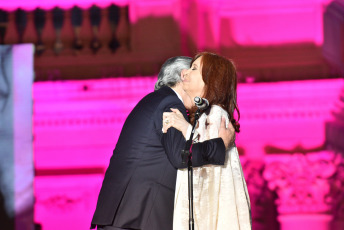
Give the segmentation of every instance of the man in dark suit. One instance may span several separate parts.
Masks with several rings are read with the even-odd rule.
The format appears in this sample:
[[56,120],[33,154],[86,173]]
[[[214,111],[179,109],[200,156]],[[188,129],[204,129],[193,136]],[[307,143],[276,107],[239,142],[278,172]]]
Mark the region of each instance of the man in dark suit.
[[[186,167],[182,162],[181,151],[184,147],[186,142],[182,133],[173,128],[168,129],[167,133],[162,133],[162,122],[163,112],[170,111],[170,108],[176,108],[181,111],[187,120],[187,114],[183,103],[188,104],[192,103],[182,88],[180,77],[182,69],[188,69],[192,58],[184,57],[175,57],[166,61],[161,70],[155,87],[156,91],[145,96],[135,107],[129,115],[124,124],[104,179],[91,225],[92,229],[98,225],[98,229],[111,230],[131,229],[150,230],[171,230],[173,221],[174,196],[176,179],[177,169]],[[223,165],[225,158],[225,148],[229,145],[230,131],[222,125],[218,138],[201,143],[194,144],[192,148],[192,159],[194,167],[208,164]]]

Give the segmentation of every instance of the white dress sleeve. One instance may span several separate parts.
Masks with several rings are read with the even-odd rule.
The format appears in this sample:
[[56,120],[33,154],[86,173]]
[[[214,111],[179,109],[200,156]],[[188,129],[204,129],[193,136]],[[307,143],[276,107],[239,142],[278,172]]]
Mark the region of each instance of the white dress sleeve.
[[222,117],[225,117],[226,119],[226,127],[228,127],[229,120],[228,117],[228,113],[223,109],[219,106],[215,105],[213,105],[207,118],[206,124],[207,128],[206,128],[209,134],[209,139],[217,138],[221,123]]

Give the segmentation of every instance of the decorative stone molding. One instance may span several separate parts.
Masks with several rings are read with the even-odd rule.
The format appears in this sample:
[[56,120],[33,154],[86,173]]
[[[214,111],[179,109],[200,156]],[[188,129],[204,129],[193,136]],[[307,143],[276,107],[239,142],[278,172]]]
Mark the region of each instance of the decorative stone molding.
[[[329,33],[324,33],[323,24],[323,8],[332,0],[302,0],[275,1],[267,0],[256,1],[214,0],[210,1],[200,0],[189,1],[175,0],[150,0],[146,1],[134,0],[109,0],[97,1],[96,5],[101,8],[101,25],[99,29],[99,38],[103,45],[99,50],[95,60],[91,49],[87,45],[92,39],[92,31],[88,19],[89,13],[86,9],[92,6],[93,1],[68,1],[36,3],[15,0],[2,6],[2,10],[9,10],[9,19],[5,43],[9,44],[18,40],[16,31],[14,10],[19,6],[28,12],[27,17],[28,25],[32,24],[34,20],[33,13],[29,12],[38,6],[46,11],[46,23],[43,34],[54,31],[53,23],[54,19],[51,9],[57,6],[65,10],[65,21],[70,21],[72,13],[70,9],[75,5],[79,6],[84,9],[81,30],[83,35],[84,49],[80,50],[68,49],[73,41],[71,34],[72,27],[65,22],[61,29],[61,40],[64,44],[65,49],[60,52],[61,58],[56,58],[51,44],[57,39],[53,36],[42,36],[47,49],[41,58],[35,58],[36,81],[71,79],[80,79],[119,76],[152,75],[157,73],[165,59],[172,56],[181,55],[193,56],[195,52],[202,50],[210,50],[232,58],[238,63],[238,69],[245,77],[262,81],[325,78],[333,75],[323,57],[328,56],[336,61],[341,58],[340,46],[342,39],[340,32],[340,24],[334,20],[330,20],[328,24],[331,28]],[[117,34],[121,45],[115,53],[107,48],[112,35],[111,24],[108,19],[108,6],[112,3],[121,6],[119,23],[117,29]],[[36,37],[33,29],[26,31],[23,42],[34,43]],[[324,34],[329,38],[327,42],[326,55],[322,51],[322,45],[324,38]],[[337,10],[338,15],[343,12]],[[340,66],[341,62],[335,65]]]
[[[36,161],[36,167],[50,168],[54,162],[58,162],[56,158],[61,157],[61,164],[65,166],[64,155],[77,159],[73,164],[67,167],[73,167],[74,163],[81,167],[90,167],[87,162],[81,163],[79,154],[90,156],[100,154],[105,154],[89,162],[99,162],[98,166],[106,166],[125,119],[131,110],[142,97],[152,91],[156,77],[146,77],[118,78],[110,79],[75,81],[38,82],[33,85],[34,99],[34,142]],[[264,156],[264,146],[271,143],[279,147],[279,142],[283,141],[283,147],[288,147],[292,145],[301,144],[307,148],[322,145],[325,139],[323,123],[332,117],[331,112],[334,102],[338,100],[339,91],[344,85],[343,79],[330,79],[326,80],[317,80],[290,82],[246,84],[238,84],[238,102],[240,107],[242,130],[237,139],[239,145],[244,147],[248,157],[252,154]],[[56,157],[54,161],[49,160],[49,156]],[[67,164],[72,164],[73,158]]]
[[[251,203],[251,208],[253,225],[253,229],[258,230],[262,229],[267,230],[273,230],[278,229],[278,224],[276,220],[277,215],[276,208],[274,202],[274,194],[268,188],[267,181],[263,177],[263,172],[265,167],[263,161],[257,160],[248,159],[241,156],[240,160],[242,163],[243,170],[248,189],[249,194]],[[265,223],[269,223],[268,225]]]
[[240,156],[241,160],[245,178],[249,192],[251,200],[251,203],[255,203],[260,199],[264,199],[264,196],[261,195],[266,192],[267,184],[262,175],[262,174],[264,167],[264,162],[256,160],[244,159]]
[[73,81],[57,82],[43,82],[34,84],[34,125],[37,134],[41,130],[47,130],[53,128],[85,128],[114,125],[116,123],[122,124],[129,113],[139,100],[147,94],[153,91],[155,81],[156,77],[135,77],[131,78],[122,78],[98,80]]
[[278,146],[284,149],[291,149],[295,146],[301,146],[306,149],[312,149],[324,145],[325,141],[325,129],[324,122],[332,120],[333,116],[331,112],[334,108],[344,84],[343,79],[325,79],[321,80],[315,80],[269,83],[238,84],[238,102],[241,115],[240,122],[242,128],[240,133],[237,136],[237,145],[244,146],[248,156],[259,157],[263,157],[266,152],[265,147],[268,145]]
[[281,121],[294,120],[324,120],[332,118],[331,111],[335,106],[341,91],[344,86],[344,81],[341,79],[333,79],[329,80],[315,80],[272,83],[239,84],[238,89],[238,104],[240,105],[240,109],[244,110],[241,117],[243,120],[268,121],[283,120]]
[[305,154],[277,155],[265,156],[266,167],[263,174],[264,178],[268,181],[268,185],[271,190],[276,192],[278,196],[276,202],[279,214],[308,214],[312,213],[316,214],[325,213],[339,213],[335,210],[341,209],[344,196],[344,161],[341,155],[332,151],[324,151],[320,152]]
[[92,168],[107,167],[109,159],[114,148],[126,117],[141,98],[153,91],[156,77],[142,77],[122,78],[95,80],[73,81],[39,82],[34,84],[33,88],[34,106],[33,104],[34,140],[35,164],[36,170],[43,170],[49,168],[55,170],[69,168]]

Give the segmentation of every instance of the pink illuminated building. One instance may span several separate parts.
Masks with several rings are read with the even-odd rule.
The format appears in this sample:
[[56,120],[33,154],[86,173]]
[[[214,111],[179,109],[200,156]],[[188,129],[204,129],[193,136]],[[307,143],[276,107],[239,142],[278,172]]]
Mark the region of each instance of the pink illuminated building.
[[[124,121],[131,110],[144,95],[153,91],[157,73],[161,65],[168,57],[180,55],[193,56],[196,51],[209,50],[230,57],[237,65],[239,74],[238,101],[241,117],[241,131],[236,140],[251,200],[253,225],[253,230],[344,230],[344,4],[343,0],[266,0],[256,1],[212,0],[151,0],[145,1],[123,0],[100,0],[96,3],[102,10],[103,23],[97,36],[104,43],[95,56],[87,46],[81,53],[76,54],[67,48],[58,56],[51,50],[55,40],[51,18],[48,14],[43,37],[47,47],[45,53],[35,59],[36,80],[33,84],[33,143],[35,172],[34,185],[34,222],[46,230],[69,229],[89,229],[104,174]],[[86,10],[96,1],[88,0],[69,0],[21,1],[2,1],[0,8],[13,12],[19,7],[30,12],[38,6],[48,11],[57,6],[66,10],[68,19],[70,7],[77,5]],[[110,39],[105,10],[112,2],[128,9],[128,23],[119,24],[118,36],[122,46],[114,53],[110,52],[106,44]],[[4,43],[13,44],[17,42],[13,15],[10,12],[8,32]],[[28,27],[23,42],[36,43],[36,38],[31,15],[28,15]],[[72,27],[66,22],[62,30],[62,40],[69,44],[73,41]],[[82,25],[82,38],[88,42],[92,40],[92,30],[88,21]]]

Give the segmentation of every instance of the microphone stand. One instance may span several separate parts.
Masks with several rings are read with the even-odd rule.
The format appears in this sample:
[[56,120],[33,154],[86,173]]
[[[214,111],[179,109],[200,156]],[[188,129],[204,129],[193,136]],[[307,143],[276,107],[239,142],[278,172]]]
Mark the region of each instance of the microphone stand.
[[189,230],[194,230],[193,206],[193,178],[192,157],[192,142],[195,131],[195,128],[198,122],[201,113],[201,109],[197,109],[196,113],[195,114],[195,120],[194,124],[192,128],[192,131],[190,135],[189,141],[186,142],[185,148],[182,152],[182,164],[185,165],[187,159],[188,167],[188,188],[189,208]]

